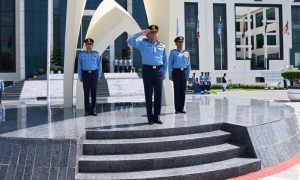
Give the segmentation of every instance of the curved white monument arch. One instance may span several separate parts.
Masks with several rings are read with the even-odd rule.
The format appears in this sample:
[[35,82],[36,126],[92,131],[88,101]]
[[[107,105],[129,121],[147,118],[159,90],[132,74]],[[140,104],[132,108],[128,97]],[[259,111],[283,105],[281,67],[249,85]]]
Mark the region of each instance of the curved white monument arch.
[[[109,46],[112,41],[124,32],[132,35],[133,34],[140,31],[140,28],[136,22],[126,10],[113,0],[104,0],[97,9],[90,23],[86,37],[92,38],[95,40],[94,49],[101,53]],[[74,63],[76,52],[77,41],[80,30],[80,25],[86,1],[87,0],[68,0],[65,44],[64,83],[64,107],[73,107],[73,92],[74,70]],[[163,40],[166,44],[168,53],[173,43],[172,40],[174,39],[176,34],[175,30],[176,20],[175,20],[177,9],[177,3],[171,3],[171,0],[144,0],[145,5],[149,21],[149,24],[158,24],[160,27],[160,32],[159,39]],[[163,103],[165,105],[173,105],[173,100],[172,85],[169,80],[164,82]],[[76,109],[83,109],[83,91],[82,84],[78,80],[76,91]]]
[[[99,6],[95,12],[92,18],[87,32],[86,37],[93,38],[95,42],[94,45],[94,49],[100,53],[101,53],[119,36],[123,33],[126,32],[131,35],[140,31],[141,31],[140,27],[128,12],[120,6],[117,2],[110,0],[104,0]],[[77,81],[76,96],[76,108],[81,110],[84,106],[83,91],[82,83],[79,81]]]

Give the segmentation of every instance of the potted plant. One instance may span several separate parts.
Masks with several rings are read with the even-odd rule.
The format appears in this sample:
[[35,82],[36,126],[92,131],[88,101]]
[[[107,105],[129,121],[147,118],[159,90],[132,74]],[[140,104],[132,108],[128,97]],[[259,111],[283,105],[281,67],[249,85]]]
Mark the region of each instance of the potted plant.
[[289,80],[291,83],[291,84],[288,89],[288,96],[291,101],[300,101],[300,82],[299,84],[300,76],[300,70],[289,70],[282,73],[282,77]]

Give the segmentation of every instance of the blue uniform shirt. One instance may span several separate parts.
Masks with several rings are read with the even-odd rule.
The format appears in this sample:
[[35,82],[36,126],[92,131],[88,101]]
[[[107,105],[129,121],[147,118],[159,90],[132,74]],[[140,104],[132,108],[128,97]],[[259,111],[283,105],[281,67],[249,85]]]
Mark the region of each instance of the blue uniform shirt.
[[126,67],[128,63],[127,64],[127,60],[123,60],[122,63],[123,66]]
[[205,76],[204,78],[204,82],[211,82],[211,80],[210,76]]
[[196,77],[194,76],[192,76],[192,84],[195,84],[196,82]]
[[97,53],[99,52],[93,51],[89,52],[87,51],[83,51],[83,52],[79,54],[78,59],[78,75],[81,80],[82,76],[82,70],[98,70],[99,78],[101,77],[102,69],[102,57]]
[[167,62],[166,49],[165,44],[159,41],[155,42],[153,42],[147,38],[141,39],[143,40],[138,40],[138,39],[141,35],[141,33],[137,33],[129,38],[128,40],[128,44],[140,50],[142,58],[142,64],[146,65],[155,66],[163,65],[163,71],[164,75],[166,74],[167,70]]
[[200,82],[205,82],[205,76],[203,75],[204,76],[200,76],[199,80],[200,78]]
[[132,67],[133,63],[132,59],[129,59],[128,61],[130,67],[131,65]]
[[116,58],[113,62],[113,66],[118,66],[118,60]]
[[190,63],[190,57],[189,52],[185,50],[174,49],[172,50],[171,50],[169,58],[169,77],[172,77],[172,72],[174,68],[182,69],[180,68],[186,69],[185,74],[186,74],[186,78],[188,79],[190,72],[191,68]]

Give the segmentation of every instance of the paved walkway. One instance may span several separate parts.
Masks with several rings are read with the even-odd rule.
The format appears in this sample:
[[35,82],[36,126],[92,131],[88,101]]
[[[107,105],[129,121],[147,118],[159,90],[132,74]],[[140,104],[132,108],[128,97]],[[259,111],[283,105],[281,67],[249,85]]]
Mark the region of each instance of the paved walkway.
[[[252,179],[275,180],[300,180],[300,153],[289,160],[280,164],[277,166],[265,169],[249,176],[235,178],[240,180],[243,179],[249,179],[254,180]],[[230,92],[220,93],[211,96],[218,97],[230,97],[250,99],[257,99],[262,100],[273,101],[289,105],[295,109],[295,112],[298,119],[300,122],[300,102],[290,102],[287,96],[286,91],[281,91],[271,91],[249,92]],[[203,95],[190,95],[186,98],[192,100],[190,99],[197,98]],[[13,102],[4,102],[4,104],[9,105]],[[83,118],[76,118],[81,120],[77,122],[80,122]],[[83,126],[85,127],[88,125],[84,124]],[[93,121],[93,118],[88,121]],[[207,94],[203,97],[208,96]],[[66,123],[68,122],[63,122]]]

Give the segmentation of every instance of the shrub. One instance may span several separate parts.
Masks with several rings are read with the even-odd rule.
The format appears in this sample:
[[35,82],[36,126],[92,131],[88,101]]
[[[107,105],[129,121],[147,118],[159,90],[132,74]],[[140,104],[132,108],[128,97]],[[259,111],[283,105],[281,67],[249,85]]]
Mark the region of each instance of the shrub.
[[55,72],[59,71],[63,71],[64,68],[62,66],[52,65],[50,68],[50,70]]
[[293,81],[298,80],[299,82],[300,76],[300,70],[289,70],[287,71],[286,71],[281,74],[282,76],[283,77],[291,81]]
[[46,71],[42,68],[40,68],[39,70],[38,68],[37,74],[40,75],[44,74],[45,72]]

